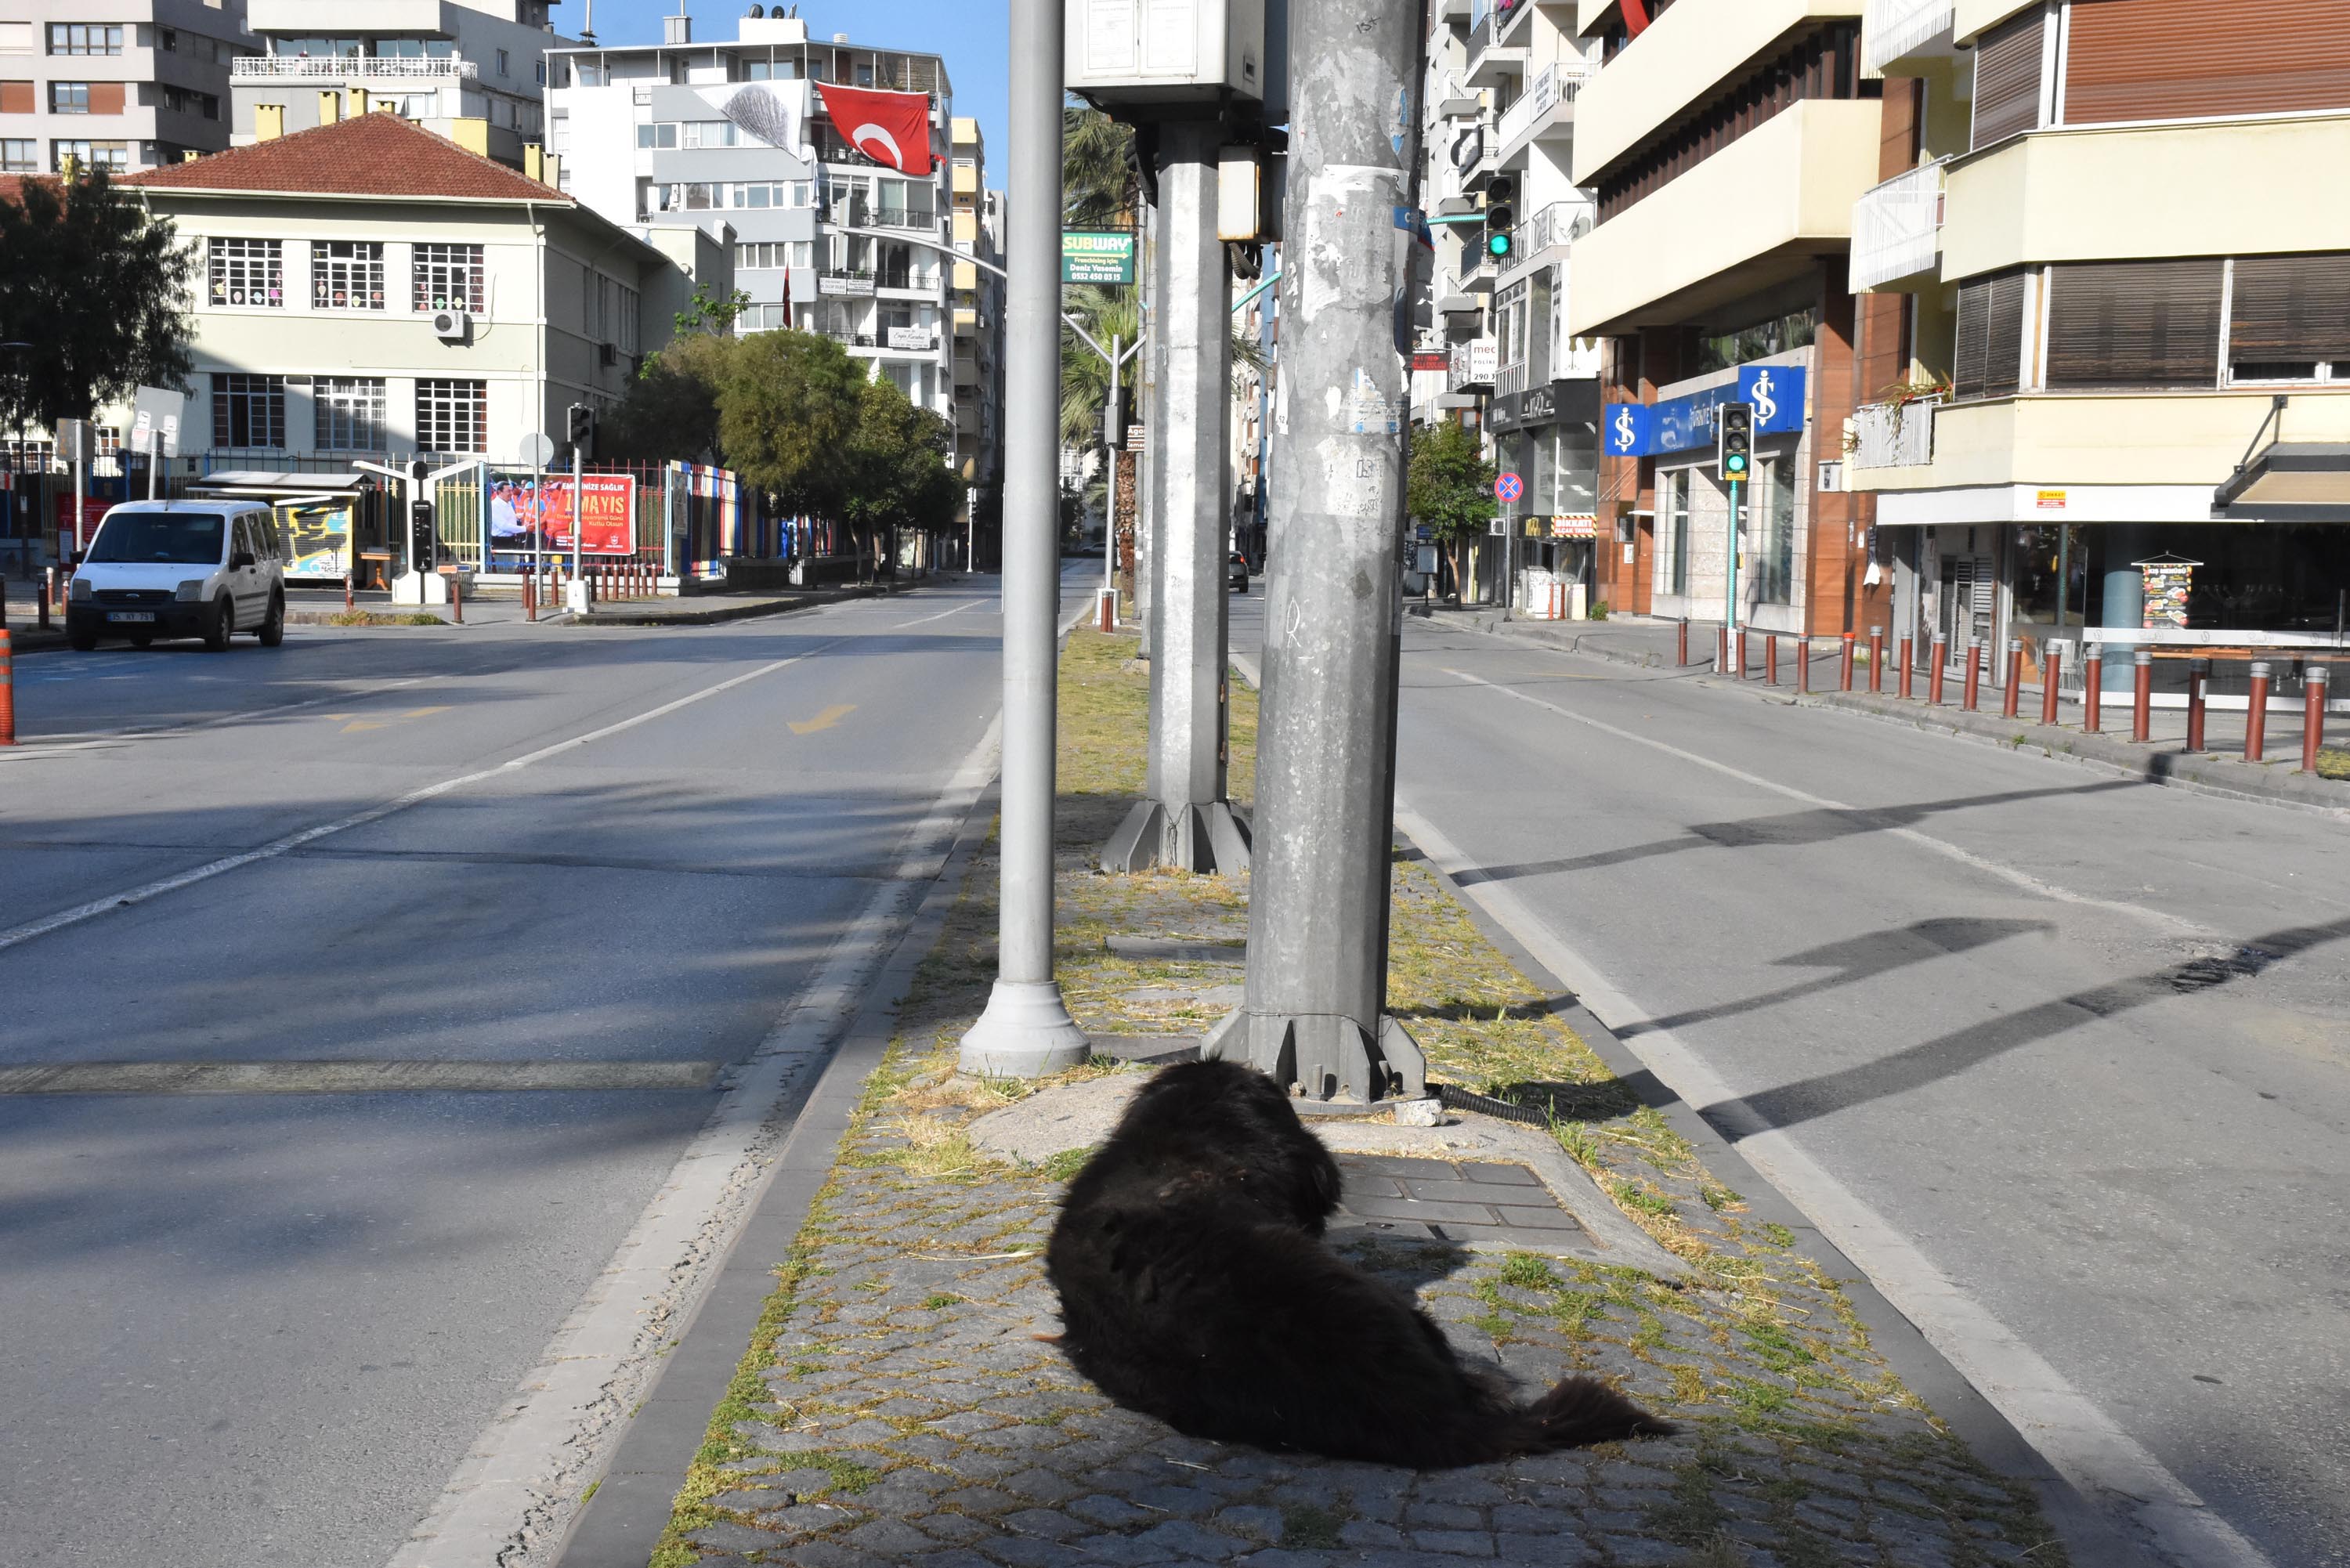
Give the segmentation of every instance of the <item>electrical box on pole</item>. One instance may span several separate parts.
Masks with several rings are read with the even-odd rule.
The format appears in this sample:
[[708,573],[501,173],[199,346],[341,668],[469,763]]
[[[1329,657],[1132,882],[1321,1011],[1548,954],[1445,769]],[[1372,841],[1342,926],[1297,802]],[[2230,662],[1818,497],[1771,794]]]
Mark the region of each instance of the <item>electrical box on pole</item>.
[[1217,104],[1235,99],[1255,103],[1264,99],[1265,0],[1064,0],[1066,25],[1066,81],[1067,88],[1125,118],[1128,108]]
[[1724,483],[1745,484],[1752,476],[1753,407],[1742,401],[1722,404],[1719,410],[1717,446],[1718,476]]

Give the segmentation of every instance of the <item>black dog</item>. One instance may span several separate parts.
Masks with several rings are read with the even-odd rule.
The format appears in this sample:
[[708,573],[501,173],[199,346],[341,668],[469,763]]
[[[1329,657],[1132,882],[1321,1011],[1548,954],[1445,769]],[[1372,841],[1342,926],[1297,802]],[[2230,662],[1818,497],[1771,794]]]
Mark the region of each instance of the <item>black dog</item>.
[[1139,1093],[1109,1139],[1071,1182],[1046,1253],[1046,1272],[1063,1301],[1063,1348],[1075,1366],[1119,1403],[1161,1418],[1189,1436],[1429,1469],[1673,1430],[1602,1382],[1572,1376],[1528,1406],[1517,1405],[1501,1375],[1463,1366],[1434,1323],[1407,1296],[1356,1270],[1318,1242],[1341,1190],[1337,1165],[1267,1076],[1235,1063],[1206,1062],[1165,1068]]

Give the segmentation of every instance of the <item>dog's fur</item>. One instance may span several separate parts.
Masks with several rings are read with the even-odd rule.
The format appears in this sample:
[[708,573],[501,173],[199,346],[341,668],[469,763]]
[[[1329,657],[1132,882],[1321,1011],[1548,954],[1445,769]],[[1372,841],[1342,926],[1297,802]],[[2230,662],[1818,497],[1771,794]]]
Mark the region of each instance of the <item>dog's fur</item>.
[[1190,1436],[1430,1469],[1673,1430],[1602,1381],[1572,1376],[1527,1406],[1517,1405],[1501,1374],[1463,1366],[1435,1324],[1406,1295],[1353,1268],[1319,1242],[1342,1185],[1336,1164],[1267,1076],[1236,1063],[1207,1062],[1165,1068],[1141,1090],[1109,1138],[1070,1184],[1046,1253],[1046,1271],[1063,1303],[1063,1349],[1076,1367],[1122,1405],[1156,1416]]

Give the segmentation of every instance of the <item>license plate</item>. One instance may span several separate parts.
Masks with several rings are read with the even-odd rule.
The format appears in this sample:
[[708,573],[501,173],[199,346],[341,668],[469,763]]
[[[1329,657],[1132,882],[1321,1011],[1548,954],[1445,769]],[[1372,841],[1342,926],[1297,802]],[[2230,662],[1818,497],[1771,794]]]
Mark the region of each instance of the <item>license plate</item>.
[[153,623],[156,618],[153,612],[126,611],[109,612],[107,618],[110,623]]

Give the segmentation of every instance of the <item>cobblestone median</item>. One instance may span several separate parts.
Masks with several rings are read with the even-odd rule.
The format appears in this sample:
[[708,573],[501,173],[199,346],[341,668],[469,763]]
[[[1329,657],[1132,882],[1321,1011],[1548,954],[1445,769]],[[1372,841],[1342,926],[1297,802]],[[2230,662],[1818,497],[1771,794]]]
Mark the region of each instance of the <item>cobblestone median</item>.
[[[1777,1227],[1757,1226],[1653,1114],[1641,1111],[1423,869],[1400,866],[1391,999],[1451,1081],[1550,1106],[1559,1142],[1692,1276],[1683,1286],[1576,1259],[1351,1233],[1348,1255],[1418,1294],[1460,1348],[1539,1387],[1573,1370],[1608,1376],[1684,1429],[1675,1437],[1429,1475],[1196,1441],[1110,1405],[1073,1373],[1046,1336],[1057,1328],[1040,1257],[1062,1181],[1084,1151],[1026,1166],[975,1151],[966,1126],[1022,1090],[956,1079],[952,1048],[993,977],[993,862],[982,854],[865,1103],[684,1489],[655,1568],[694,1563],[1024,1568],[1059,1563],[1439,1564],[1467,1558],[1553,1564],[1953,1565],[2064,1562],[2023,1488],[1986,1472],[1889,1374],[1841,1294]],[[1139,695],[1116,639],[1080,637],[1069,654],[1064,745],[1100,748],[1065,768],[1062,970],[1080,1021],[1102,1033],[1161,1033],[1211,1020],[1237,973],[1227,962],[1139,959],[1108,947],[1117,932],[1213,944],[1242,929],[1244,890],[1215,878],[1093,877],[1082,857],[1124,807],[1112,746]],[[1099,1060],[1081,1076],[1148,1071]]]

